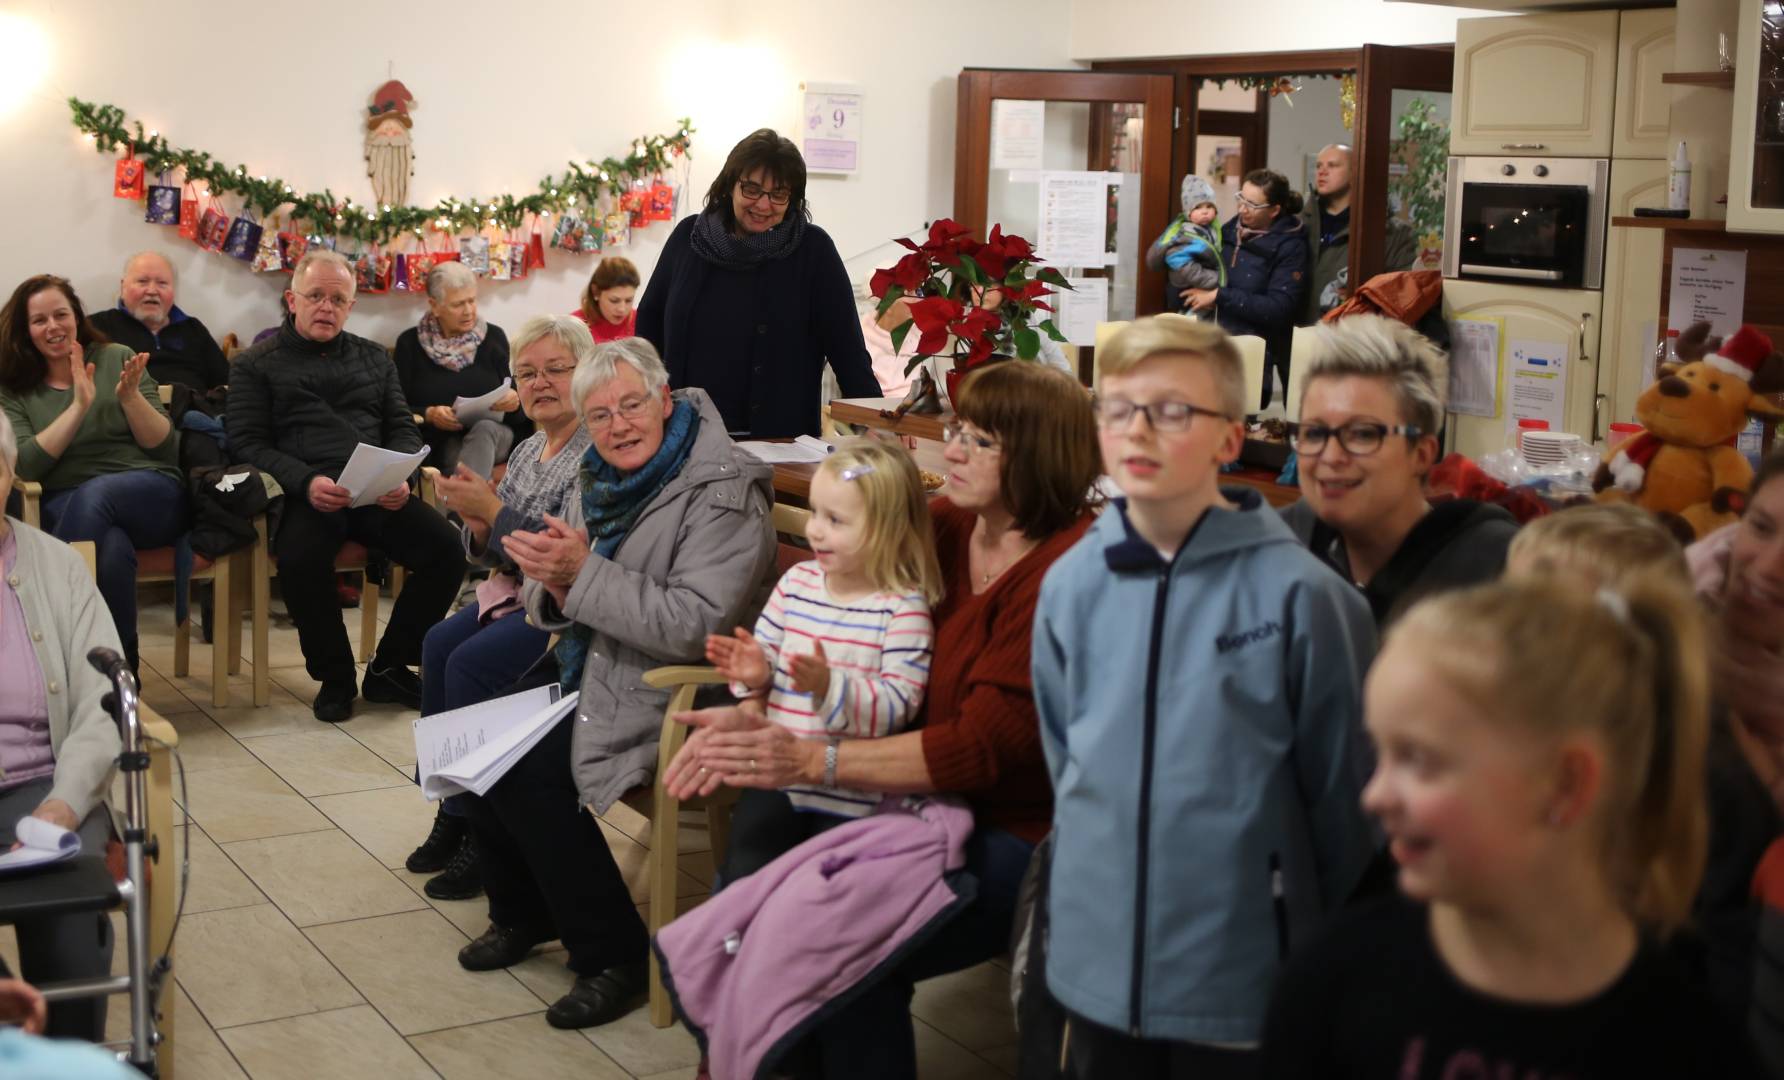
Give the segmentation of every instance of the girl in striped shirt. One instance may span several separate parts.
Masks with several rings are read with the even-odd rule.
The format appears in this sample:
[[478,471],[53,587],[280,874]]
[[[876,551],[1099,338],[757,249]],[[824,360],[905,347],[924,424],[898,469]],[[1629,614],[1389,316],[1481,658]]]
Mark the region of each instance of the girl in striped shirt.
[[[767,717],[802,738],[832,740],[882,737],[904,731],[917,715],[927,683],[933,639],[931,608],[943,592],[925,491],[915,464],[902,447],[864,440],[846,445],[828,457],[812,479],[806,537],[816,558],[794,566],[780,579],[752,634],[739,626],[731,637],[715,635],[708,638],[706,654],[739,696],[765,696]],[[867,815],[879,803],[880,794],[831,786],[787,788],[791,808],[844,819]],[[808,816],[797,832],[810,833],[834,823]]]

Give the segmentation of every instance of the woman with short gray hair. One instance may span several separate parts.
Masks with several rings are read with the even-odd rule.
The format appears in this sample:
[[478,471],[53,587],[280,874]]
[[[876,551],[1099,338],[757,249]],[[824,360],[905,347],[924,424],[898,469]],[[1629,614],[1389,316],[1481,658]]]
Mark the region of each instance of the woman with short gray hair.
[[1380,627],[1411,602],[1432,592],[1489,581],[1499,576],[1518,523],[1502,508],[1465,499],[1428,500],[1424,480],[1439,458],[1448,366],[1443,353],[1409,326],[1387,318],[1365,315],[1315,327],[1315,349],[1302,384],[1300,420],[1290,426],[1303,497],[1281,515],[1313,552],[1362,590]]
[[513,445],[531,435],[533,428],[521,410],[519,394],[510,386],[484,417],[460,418],[453,405],[459,397],[480,397],[500,388],[509,374],[509,343],[502,330],[478,317],[476,276],[458,261],[436,265],[426,279],[428,310],[416,327],[404,332],[396,342],[394,358],[406,403],[421,419],[421,433],[430,450],[428,463],[450,474],[461,461],[476,474],[488,480],[497,462],[505,461]]

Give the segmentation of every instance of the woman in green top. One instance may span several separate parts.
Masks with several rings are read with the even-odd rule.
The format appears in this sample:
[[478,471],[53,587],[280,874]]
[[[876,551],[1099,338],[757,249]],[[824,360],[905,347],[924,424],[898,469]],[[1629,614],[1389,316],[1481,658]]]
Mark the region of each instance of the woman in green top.
[[169,546],[189,527],[187,500],[178,464],[177,436],[160,400],[156,382],[145,373],[149,355],[105,342],[89,325],[79,300],[67,279],[39,274],[20,284],[0,313],[0,404],[15,433],[18,452],[17,476],[43,484],[43,527],[61,540],[96,542],[98,582],[133,670],[139,661],[136,628],[136,549]]

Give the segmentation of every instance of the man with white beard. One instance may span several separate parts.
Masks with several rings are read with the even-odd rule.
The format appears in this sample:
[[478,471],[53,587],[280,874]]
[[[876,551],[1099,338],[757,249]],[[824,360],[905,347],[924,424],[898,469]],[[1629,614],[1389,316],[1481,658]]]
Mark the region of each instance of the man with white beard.
[[377,206],[406,206],[409,180],[413,173],[413,157],[410,130],[412,123],[407,107],[414,99],[400,81],[389,80],[375,92],[367,125],[365,154]]
[[112,341],[149,355],[148,372],[159,384],[179,384],[203,391],[228,383],[229,368],[225,356],[204,324],[175,305],[176,276],[170,261],[155,251],[143,251],[132,256],[126,263],[119,285],[119,301],[115,309],[93,313],[89,321],[99,332]]

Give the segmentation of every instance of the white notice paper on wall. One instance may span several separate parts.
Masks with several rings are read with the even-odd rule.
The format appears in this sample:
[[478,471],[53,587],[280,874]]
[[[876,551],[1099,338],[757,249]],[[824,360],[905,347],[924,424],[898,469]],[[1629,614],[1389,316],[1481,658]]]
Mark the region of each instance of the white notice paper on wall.
[[1677,248],[1673,251],[1667,327],[1683,331],[1697,321],[1710,321],[1712,334],[1724,337],[1732,336],[1741,326],[1745,290],[1747,253],[1743,251]]
[[1490,417],[1498,415],[1498,390],[1501,379],[1503,319],[1496,317],[1485,319],[1458,319],[1451,322],[1451,343],[1449,385],[1450,411],[1457,414]]
[[1067,278],[1074,290],[1056,290],[1049,299],[1056,307],[1055,324],[1065,336],[1070,344],[1077,346],[1095,346],[1097,325],[1108,320],[1109,282],[1107,278]]
[[1037,170],[1043,167],[1042,153],[1045,125],[1045,102],[1037,100],[994,99],[992,103],[991,134],[991,169],[1022,169]]
[[844,84],[804,83],[804,108],[803,155],[809,171],[839,174],[853,174],[859,170],[862,129],[863,95],[858,88]]
[[1523,340],[1512,340],[1505,346],[1508,355],[1505,417],[1508,443],[1516,431],[1520,419],[1546,420],[1549,431],[1563,431],[1566,399],[1566,375],[1568,347],[1565,343]]
[[1112,265],[1117,259],[1108,249],[1109,217],[1108,187],[1122,184],[1122,174],[1090,171],[1046,171],[1041,175],[1040,196],[1038,255],[1056,265],[1082,267]]

